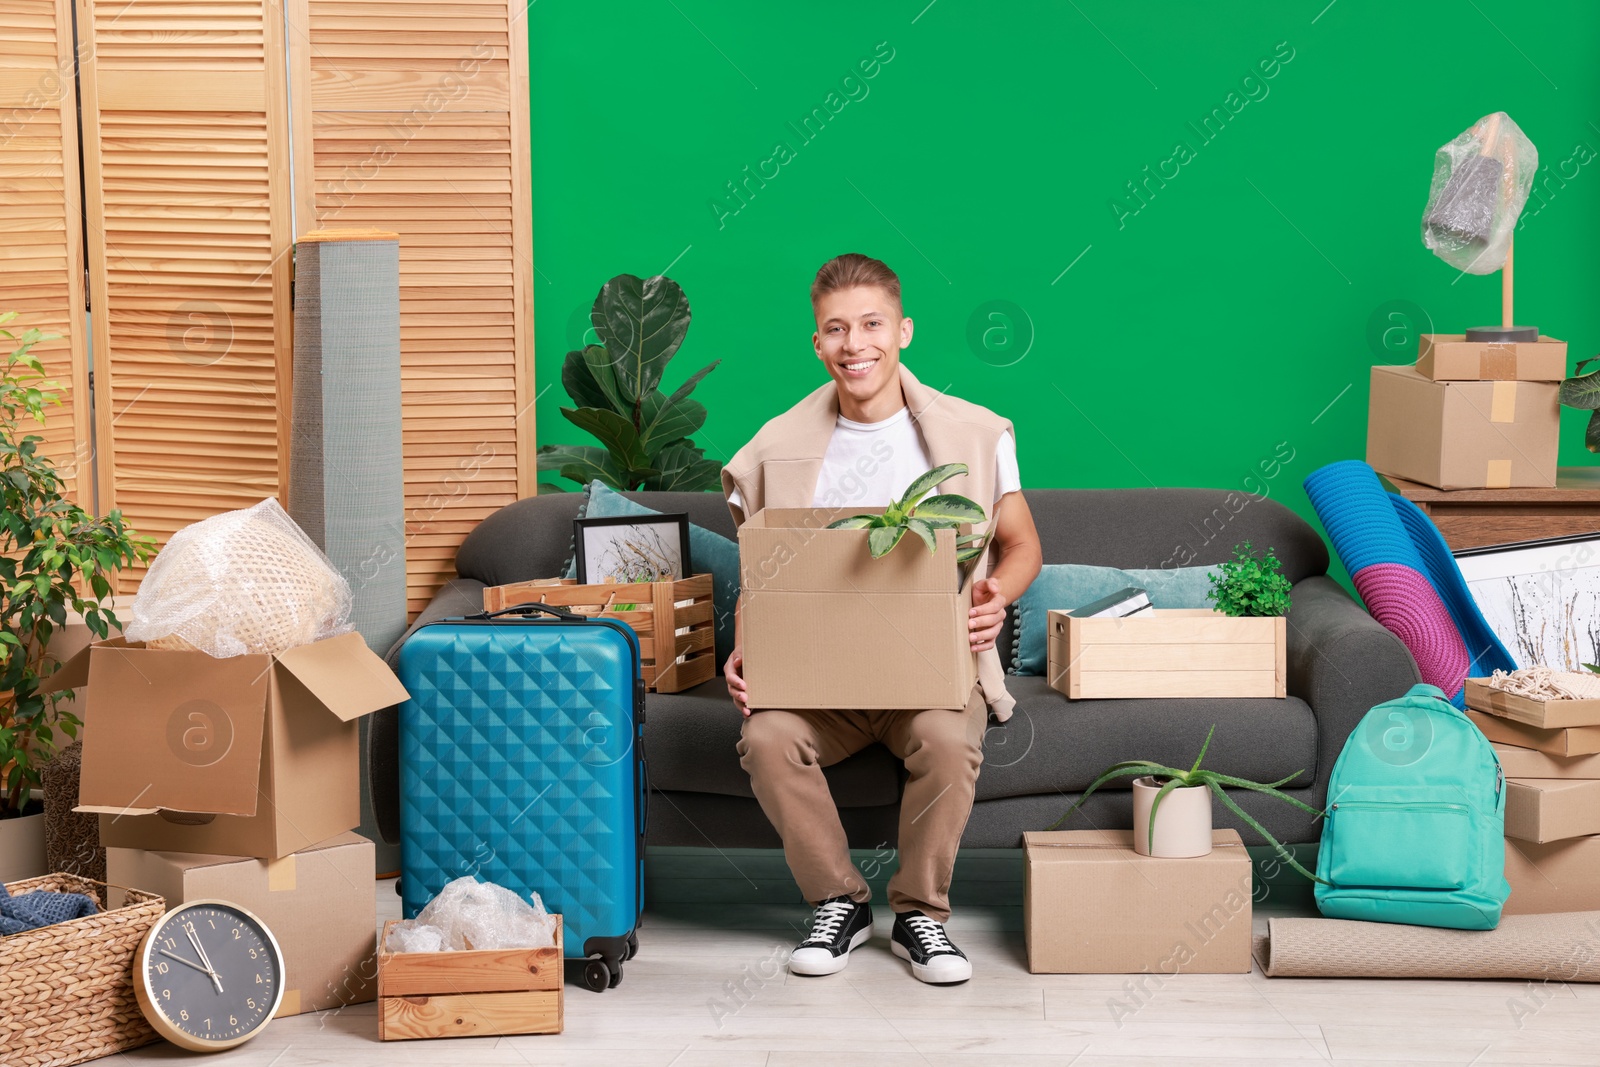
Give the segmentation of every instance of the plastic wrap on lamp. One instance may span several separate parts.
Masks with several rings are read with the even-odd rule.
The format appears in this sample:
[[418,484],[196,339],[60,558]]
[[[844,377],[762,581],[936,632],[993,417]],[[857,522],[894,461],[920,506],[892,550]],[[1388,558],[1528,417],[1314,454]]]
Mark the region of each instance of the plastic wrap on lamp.
[[288,500],[289,512],[349,582],[353,596],[351,622],[373,650],[382,655],[405,628],[407,609],[401,418],[398,239],[395,234],[371,230],[325,230],[303,235],[296,245],[293,418]]
[[1439,257],[1465,273],[1492,274],[1504,264],[1518,218],[1526,202],[1538,167],[1537,149],[1507,114],[1499,112],[1487,116],[1438,149],[1422,229],[1424,244]]

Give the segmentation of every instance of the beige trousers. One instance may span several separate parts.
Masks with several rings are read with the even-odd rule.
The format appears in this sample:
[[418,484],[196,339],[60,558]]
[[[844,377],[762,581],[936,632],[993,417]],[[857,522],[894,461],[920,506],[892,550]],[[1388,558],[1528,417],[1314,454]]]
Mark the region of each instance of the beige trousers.
[[942,923],[949,918],[948,894],[958,845],[972,807],[988,711],[977,689],[967,708],[889,711],[767,710],[754,712],[744,721],[738,751],[760,804],[783,840],[786,860],[806,900],[812,903],[841,895],[865,902],[872,896],[866,881],[851,860],[845,832],[821,770],[879,741],[904,763],[909,776],[901,802],[898,835],[898,868],[887,885],[889,904],[894,911],[919,910]]

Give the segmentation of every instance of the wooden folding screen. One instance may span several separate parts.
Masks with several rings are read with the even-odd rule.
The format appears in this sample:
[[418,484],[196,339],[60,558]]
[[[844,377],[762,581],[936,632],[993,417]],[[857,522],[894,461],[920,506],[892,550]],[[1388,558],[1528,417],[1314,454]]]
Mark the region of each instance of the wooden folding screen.
[[19,312],[9,327],[14,333],[34,327],[61,337],[34,347],[62,400],[49,408],[44,429],[44,452],[54,459],[65,480],[67,493],[92,506],[93,469],[90,436],[87,342],[85,334],[84,270],[71,0],[0,0],[0,215],[0,312]]
[[[259,0],[77,0],[81,60],[82,130],[90,286],[95,328],[96,424],[101,509],[120,508],[133,526],[164,544],[174,530],[212,514],[252,504],[280,491],[280,471],[287,471],[292,319],[290,296],[292,239],[289,120],[281,9]],[[131,589],[139,574],[127,571],[123,587]]]
[[402,383],[409,611],[414,615],[453,572],[454,552],[467,532],[495,509],[535,491],[534,416],[526,25],[522,0],[452,4],[423,0],[290,0],[291,89],[298,117],[309,103],[310,123],[296,123],[296,156],[314,160],[313,183],[298,193],[300,228],[379,227],[400,234]]

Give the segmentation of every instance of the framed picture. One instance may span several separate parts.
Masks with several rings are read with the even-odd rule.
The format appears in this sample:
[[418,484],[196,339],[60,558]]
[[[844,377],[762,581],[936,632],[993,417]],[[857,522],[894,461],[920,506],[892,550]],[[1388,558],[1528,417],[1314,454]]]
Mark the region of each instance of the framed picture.
[[671,581],[688,577],[693,573],[690,552],[688,517],[686,513],[656,515],[574,519],[577,581],[583,584],[599,584]]
[[1584,663],[1600,663],[1600,532],[1459,550],[1454,555],[1474,599],[1489,624],[1520,667],[1544,665],[1563,670],[1582,671]]

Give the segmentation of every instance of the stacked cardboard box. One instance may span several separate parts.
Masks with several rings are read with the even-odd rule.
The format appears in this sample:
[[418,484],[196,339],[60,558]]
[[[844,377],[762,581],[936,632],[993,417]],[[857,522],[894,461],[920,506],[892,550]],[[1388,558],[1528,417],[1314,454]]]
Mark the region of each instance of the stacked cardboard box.
[[1377,471],[1443,489],[1545,487],[1555,486],[1560,414],[1558,391],[1566,370],[1566,343],[1546,336],[1535,342],[1495,344],[1467,342],[1463,336],[1424,334],[1421,339],[1418,362],[1412,366],[1374,366],[1371,371],[1367,460]]
[[1494,689],[1480,680],[1469,679],[1466,685],[1467,713],[1493,744],[1505,778],[1505,873],[1512,889],[1505,914],[1600,910],[1600,701],[1537,700]]
[[375,997],[376,888],[373,843],[348,832],[359,824],[359,718],[408,698],[404,688],[357,633],[347,633],[280,653],[216,659],[201,652],[154,649],[120,638],[91,644],[69,659],[50,680],[56,688],[79,688],[85,727],[78,810],[100,814],[100,842],[108,847],[108,883],[162,893],[170,907],[192,899],[223,898],[254,912],[272,930],[285,954],[286,992],[280,1016],[371,1000]]

